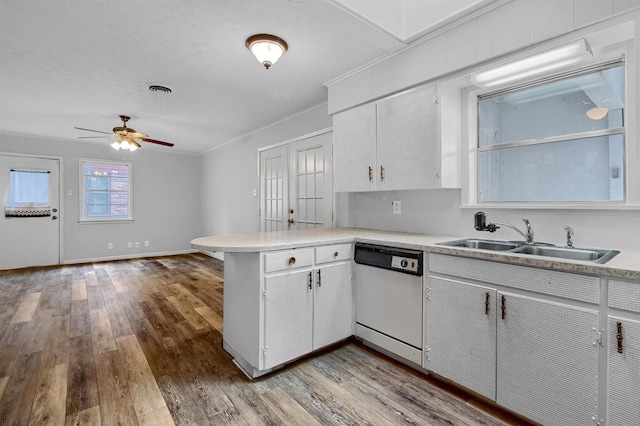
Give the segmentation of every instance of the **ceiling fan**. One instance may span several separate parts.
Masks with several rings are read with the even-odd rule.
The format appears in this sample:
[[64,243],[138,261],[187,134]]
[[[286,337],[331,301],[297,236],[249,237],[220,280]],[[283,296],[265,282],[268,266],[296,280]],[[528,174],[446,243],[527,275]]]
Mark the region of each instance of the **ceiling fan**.
[[137,132],[133,128],[127,127],[127,123],[130,119],[130,117],[125,115],[119,115],[124,125],[112,128],[112,133],[90,129],[75,127],[75,129],[94,132],[103,134],[108,136],[95,136],[79,137],[79,139],[106,137],[114,137],[115,141],[110,145],[117,150],[121,149],[133,151],[141,147],[139,141],[147,142],[170,147],[174,147],[173,143],[166,142],[149,138],[145,134]]

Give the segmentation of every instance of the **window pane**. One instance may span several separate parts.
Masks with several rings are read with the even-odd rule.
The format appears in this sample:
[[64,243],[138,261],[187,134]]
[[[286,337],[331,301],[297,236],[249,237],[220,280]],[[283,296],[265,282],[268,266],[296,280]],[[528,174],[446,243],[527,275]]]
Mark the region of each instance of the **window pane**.
[[620,134],[610,136],[587,138],[567,141],[485,151],[479,153],[479,191],[478,198],[480,202],[541,201],[559,202],[564,201],[622,201],[624,197],[623,140]]
[[83,191],[83,219],[90,220],[127,220],[131,218],[130,209],[130,165],[126,163],[109,163],[86,161],[82,161],[83,182],[84,186]]
[[486,98],[481,99],[479,103],[479,146],[486,146],[607,129],[622,127],[625,103],[624,66],[614,68],[555,81],[549,83]]

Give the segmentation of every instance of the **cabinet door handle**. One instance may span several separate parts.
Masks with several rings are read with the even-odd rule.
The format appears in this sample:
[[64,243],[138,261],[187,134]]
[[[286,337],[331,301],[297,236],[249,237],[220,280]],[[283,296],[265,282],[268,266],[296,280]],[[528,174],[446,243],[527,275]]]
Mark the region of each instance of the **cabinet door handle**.
[[368,170],[368,176],[369,182],[372,182],[373,178],[373,170],[369,165]]
[[488,315],[489,315],[490,307],[489,308],[490,302],[490,293],[488,292],[486,292],[485,299],[485,314]]
[[383,166],[381,164],[380,169],[380,177],[381,181],[384,181],[385,179],[385,171]]
[[319,269],[317,272],[317,281],[318,287],[321,287],[321,272]]
[[623,353],[623,338],[622,323],[618,321],[617,323],[616,321],[617,331],[616,337],[617,339],[617,352],[619,353]]
[[308,275],[308,286],[309,290],[312,290],[313,288],[313,278],[312,271],[310,271]]
[[501,297],[501,318],[504,319],[505,319],[506,314],[505,313],[506,308],[505,307],[505,297],[503,294]]

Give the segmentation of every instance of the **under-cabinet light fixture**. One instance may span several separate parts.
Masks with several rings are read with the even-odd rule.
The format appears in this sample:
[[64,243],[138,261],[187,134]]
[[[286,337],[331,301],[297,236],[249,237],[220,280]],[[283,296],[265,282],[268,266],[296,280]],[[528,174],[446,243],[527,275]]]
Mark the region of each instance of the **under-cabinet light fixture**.
[[573,42],[512,62],[484,71],[476,73],[471,76],[472,83],[480,87],[490,87],[520,80],[539,74],[558,69],[591,57],[593,56],[592,52],[585,39],[580,39]]

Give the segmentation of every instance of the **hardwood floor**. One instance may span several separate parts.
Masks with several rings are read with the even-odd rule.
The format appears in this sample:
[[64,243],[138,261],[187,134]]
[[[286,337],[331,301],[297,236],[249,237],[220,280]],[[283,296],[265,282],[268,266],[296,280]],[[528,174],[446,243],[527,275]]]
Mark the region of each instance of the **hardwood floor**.
[[250,381],[235,367],[230,356],[222,350],[222,262],[200,254],[163,257],[67,266],[0,271],[0,424],[105,425],[200,425],[217,424],[268,425],[359,424],[480,425],[522,424],[519,420],[491,409],[462,393],[385,357],[353,341],[344,343],[263,378]]

